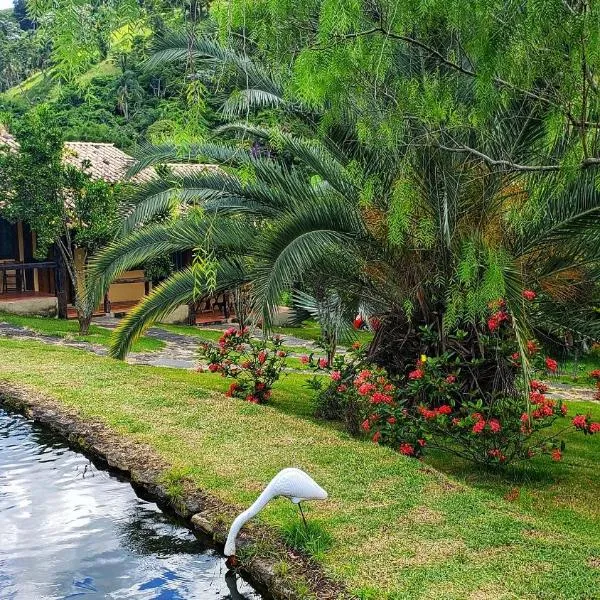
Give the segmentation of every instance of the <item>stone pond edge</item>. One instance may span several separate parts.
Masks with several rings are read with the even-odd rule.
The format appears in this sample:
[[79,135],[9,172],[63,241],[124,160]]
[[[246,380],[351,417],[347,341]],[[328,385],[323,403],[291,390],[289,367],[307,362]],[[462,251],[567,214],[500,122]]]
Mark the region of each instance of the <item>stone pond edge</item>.
[[[186,526],[210,538],[215,546],[222,551],[227,532],[226,524],[239,512],[239,508],[225,503],[221,500],[199,489],[190,482],[185,482],[182,491],[174,498],[163,475],[170,467],[150,447],[125,438],[98,421],[85,420],[75,411],[37,390],[0,380],[0,405],[23,414],[34,421],[48,427],[67,441],[70,446],[91,458],[126,476],[137,493],[184,520]],[[240,535],[238,543],[243,558],[239,570],[256,586],[265,590],[276,600],[305,600],[310,597],[319,600],[349,600],[355,598],[341,583],[329,579],[322,571],[321,567],[305,555],[289,549],[273,529],[262,524],[251,527]],[[290,568],[283,574],[278,567],[284,559]],[[256,547],[257,551],[243,552]]]

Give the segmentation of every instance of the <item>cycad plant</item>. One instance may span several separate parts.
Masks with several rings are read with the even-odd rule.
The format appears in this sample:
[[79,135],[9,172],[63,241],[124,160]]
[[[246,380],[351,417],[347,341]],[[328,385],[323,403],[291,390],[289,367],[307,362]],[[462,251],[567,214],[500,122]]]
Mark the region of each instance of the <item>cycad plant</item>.
[[[378,316],[381,323],[370,350],[371,358],[394,371],[404,371],[418,354],[451,351],[467,359],[482,359],[487,366],[473,376],[473,387],[507,385],[498,378],[494,357],[482,357],[485,314],[489,303],[503,297],[512,315],[515,332],[522,348],[532,329],[556,336],[566,329],[588,335],[600,329],[591,309],[597,299],[600,201],[592,175],[583,172],[566,179],[559,174],[530,176],[492,165],[472,155],[443,150],[443,131],[437,140],[423,139],[414,131],[415,142],[394,149],[363,144],[353,125],[351,109],[346,123],[333,122],[286,98],[268,73],[249,59],[206,40],[181,40],[180,46],[162,49],[153,61],[186,57],[191,50],[200,64],[228,71],[234,84],[245,80],[247,87],[228,96],[224,104],[224,117],[269,108],[267,121],[277,114],[278,126],[251,125],[248,120],[219,127],[214,142],[183,148],[164,146],[143,151],[137,169],[184,158],[218,166],[203,173],[179,178],[168,175],[136,189],[122,237],[96,259],[91,269],[99,292],[121,272],[154,256],[191,249],[195,254],[194,266],[173,275],[129,314],[118,330],[111,353],[121,358],[146,327],[181,303],[188,303],[209,292],[251,284],[253,305],[267,329],[282,293],[296,288],[312,292],[314,284],[336,293],[347,305]],[[539,133],[533,124],[530,130],[515,129],[509,109],[496,120],[488,144],[511,144],[512,156],[538,149]],[[522,292],[529,287],[538,293],[533,311],[525,312]],[[146,225],[155,215],[166,213],[174,215],[159,225]]]

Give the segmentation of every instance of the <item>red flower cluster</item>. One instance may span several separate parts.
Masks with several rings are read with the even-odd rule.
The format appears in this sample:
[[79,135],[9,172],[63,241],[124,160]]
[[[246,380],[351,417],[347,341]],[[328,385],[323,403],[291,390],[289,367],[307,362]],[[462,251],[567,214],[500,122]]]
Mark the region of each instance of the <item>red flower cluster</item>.
[[530,385],[531,390],[541,392],[539,393],[544,393],[548,391],[548,386],[544,383],[537,380],[531,380]]
[[590,377],[599,381],[600,381],[600,369],[598,369],[591,371],[589,374]]
[[423,378],[425,373],[422,369],[419,368],[409,372],[408,377],[411,380],[416,380],[421,379]]
[[493,418],[487,421],[483,417],[480,413],[473,413],[470,417],[475,420],[475,422],[471,430],[474,434],[479,434],[483,433],[486,428],[492,433],[499,433],[502,428],[500,421],[497,419]]
[[539,347],[536,341],[534,340],[528,340],[526,343],[526,347],[527,351],[530,355],[534,355],[535,354],[539,351]]
[[448,415],[452,413],[452,409],[449,405],[445,404],[437,408],[430,409],[422,405],[418,407],[418,411],[420,415],[427,420],[431,420],[441,415]]
[[552,359],[553,358],[546,357],[545,360],[545,364],[548,370],[552,372],[556,372],[558,368],[558,364],[556,360]]
[[586,415],[578,414],[572,419],[572,423],[575,428],[589,434],[594,434],[600,432],[600,422],[592,422],[590,415]]
[[532,290],[527,289],[522,292],[522,294],[523,298],[529,301],[534,301],[537,296],[536,292]]
[[364,320],[361,315],[357,315],[354,320],[353,323],[353,327],[358,330],[359,329],[363,326],[364,322]]
[[501,309],[496,312],[489,317],[487,322],[489,330],[492,332],[494,332],[499,329],[500,325],[504,322],[509,320],[509,316],[505,309],[504,305],[502,305]]
[[404,455],[408,456],[412,456],[415,454],[415,450],[414,446],[408,443],[401,443],[399,447],[399,452]]

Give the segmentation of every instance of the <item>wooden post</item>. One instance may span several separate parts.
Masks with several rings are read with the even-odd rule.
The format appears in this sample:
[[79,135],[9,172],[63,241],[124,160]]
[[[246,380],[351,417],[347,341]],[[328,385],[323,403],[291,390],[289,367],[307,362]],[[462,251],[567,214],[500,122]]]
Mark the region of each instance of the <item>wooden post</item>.
[[[38,293],[40,291],[39,284],[39,273],[37,267],[33,272],[33,276],[34,292]],[[32,254],[34,257],[36,252],[37,246],[37,236],[35,232],[31,232]]]
[[[22,221],[18,221],[17,226],[17,234],[18,246],[19,262],[23,263],[25,259],[24,246],[24,236],[23,225]],[[25,288],[25,279],[24,270],[16,269],[16,284],[17,292],[22,292]]]
[[68,303],[68,276],[66,266],[59,248],[55,248],[56,264],[55,278],[56,286],[56,294],[58,302],[58,317],[62,319],[67,319],[68,315],[68,311],[67,307]]

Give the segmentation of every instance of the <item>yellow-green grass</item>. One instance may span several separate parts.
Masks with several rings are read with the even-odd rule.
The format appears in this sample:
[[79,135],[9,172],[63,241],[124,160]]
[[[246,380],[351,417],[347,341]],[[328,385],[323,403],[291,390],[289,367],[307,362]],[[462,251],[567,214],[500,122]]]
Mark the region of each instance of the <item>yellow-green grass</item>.
[[[89,329],[88,335],[79,335],[79,323],[75,320],[52,319],[43,317],[14,315],[0,312],[0,323],[7,323],[15,326],[24,327],[36,334],[55,337],[77,342],[82,341],[109,347],[111,342],[112,331],[110,329],[92,324]],[[165,344],[160,340],[148,337],[141,337],[136,340],[132,347],[132,352],[152,352],[164,348]]]
[[[419,462],[367,442],[352,439],[337,428],[312,420],[312,395],[305,386],[306,375],[289,374],[276,385],[271,406],[256,406],[221,395],[229,382],[219,376],[169,369],[134,366],[74,349],[21,340],[0,340],[0,378],[24,384],[50,395],[87,418],[100,420],[121,434],[150,445],[172,465],[171,478],[186,477],[223,500],[245,507],[254,500],[264,484],[281,468],[294,465],[306,469],[331,495],[327,502],[307,503],[308,519],[331,537],[331,547],[318,556],[328,574],[346,583],[362,599],[555,598],[591,599],[600,587],[600,525],[598,519],[600,436],[572,438],[563,464],[551,463],[545,458],[534,459],[531,479],[515,484],[526,488],[525,498],[511,503],[502,498],[510,484],[503,479],[486,478],[467,467],[456,471],[462,480],[449,478]],[[297,518],[294,506],[280,499],[268,505],[260,517],[276,528],[287,531]],[[440,466],[453,469],[454,462],[446,458]]]

